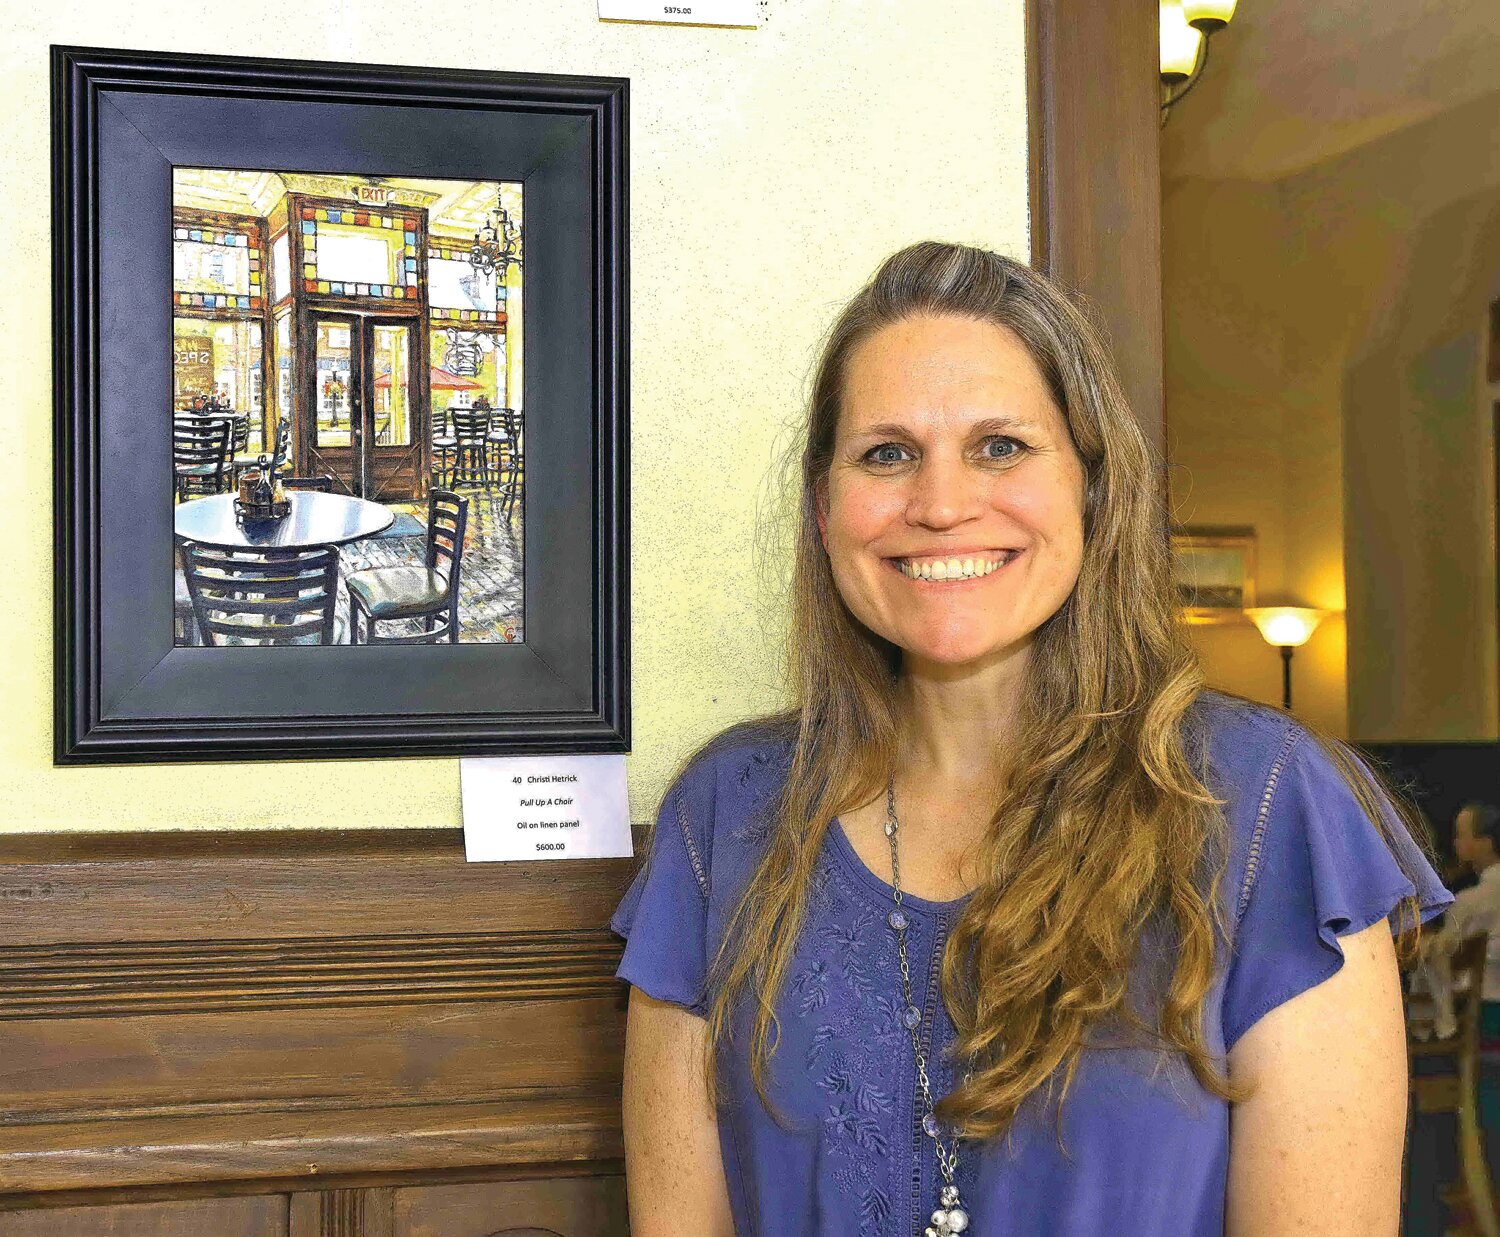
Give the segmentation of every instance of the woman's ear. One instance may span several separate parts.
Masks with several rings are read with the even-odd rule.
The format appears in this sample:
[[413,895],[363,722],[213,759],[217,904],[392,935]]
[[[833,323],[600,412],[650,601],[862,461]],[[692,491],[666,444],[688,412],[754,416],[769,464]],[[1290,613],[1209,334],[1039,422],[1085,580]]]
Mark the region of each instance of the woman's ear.
[[814,489],[814,505],[820,538],[826,553],[827,547],[826,527],[828,511],[826,482],[821,482]]

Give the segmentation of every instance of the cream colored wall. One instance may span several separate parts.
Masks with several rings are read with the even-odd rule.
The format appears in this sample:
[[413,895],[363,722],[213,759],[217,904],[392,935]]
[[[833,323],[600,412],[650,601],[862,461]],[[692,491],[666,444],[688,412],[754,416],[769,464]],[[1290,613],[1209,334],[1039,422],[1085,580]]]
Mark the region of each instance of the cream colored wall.
[[[1488,400],[1480,392],[1478,367],[1486,307],[1500,292],[1500,154],[1471,136],[1492,129],[1500,107],[1496,94],[1270,184],[1241,181],[1176,181],[1163,193],[1169,419],[1180,520],[1208,521],[1180,507],[1190,474],[1193,495],[1209,492],[1220,522],[1255,524],[1276,546],[1263,571],[1262,589],[1323,608],[1348,608],[1348,622],[1327,621],[1295,661],[1297,711],[1358,739],[1494,738],[1497,727],[1493,444]],[[1213,631],[1199,640],[1210,679],[1271,702],[1279,698],[1276,655],[1249,629]],[[1218,390],[1198,377],[1204,372],[1244,375],[1239,387]],[[1247,440],[1260,444],[1255,457],[1232,445]]]
[[459,822],[457,760],[286,763],[278,765],[60,769],[52,768],[48,44],[57,43],[321,59],[626,76],[630,78],[633,752],[628,761],[633,816],[647,816],[675,759],[693,742],[730,721],[778,703],[775,642],[779,564],[753,554],[756,510],[771,498],[768,461],[798,409],[817,340],[836,308],[892,249],[928,236],[980,243],[1022,257],[1028,253],[1023,0],[958,0],[940,5],[771,0],[768,25],[756,32],[598,23],[593,0],[513,0],[467,6],[373,0],[324,4],[265,0],[239,19],[208,15],[202,3],[109,4],[94,1],[11,7],[0,78],[0,171],[8,191],[0,369],[6,376],[8,562],[5,659],[0,664],[0,829],[11,831],[265,827],[444,826]]
[[1428,219],[1410,237],[1394,282],[1405,311],[1362,345],[1344,379],[1347,566],[1350,599],[1350,713],[1368,738],[1465,739],[1496,736],[1497,690],[1493,412],[1484,376],[1489,304],[1500,297],[1500,189],[1491,188]]

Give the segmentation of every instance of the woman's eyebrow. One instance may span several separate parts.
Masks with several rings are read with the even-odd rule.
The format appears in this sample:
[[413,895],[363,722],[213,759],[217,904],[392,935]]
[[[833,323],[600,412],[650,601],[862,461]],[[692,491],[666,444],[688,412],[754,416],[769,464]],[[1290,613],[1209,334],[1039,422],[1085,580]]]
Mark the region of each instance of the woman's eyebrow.
[[1041,433],[1041,427],[1033,421],[1021,417],[999,416],[984,419],[973,424],[971,430],[988,432],[1006,430],[1014,430],[1035,433]]
[[[994,416],[977,421],[968,427],[969,433],[1012,431],[1039,433],[1040,429],[1034,422],[1020,417],[1004,416]],[[909,437],[913,436],[911,428],[900,423],[887,421],[864,427],[853,432],[855,437]]]

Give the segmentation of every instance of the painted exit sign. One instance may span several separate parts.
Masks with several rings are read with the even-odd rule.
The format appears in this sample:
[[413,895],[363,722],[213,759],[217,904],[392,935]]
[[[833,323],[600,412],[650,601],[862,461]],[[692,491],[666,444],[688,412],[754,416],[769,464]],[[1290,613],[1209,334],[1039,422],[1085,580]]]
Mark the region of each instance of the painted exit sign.
[[356,186],[357,200],[360,204],[374,206],[384,206],[390,203],[391,192],[387,187],[373,186]]

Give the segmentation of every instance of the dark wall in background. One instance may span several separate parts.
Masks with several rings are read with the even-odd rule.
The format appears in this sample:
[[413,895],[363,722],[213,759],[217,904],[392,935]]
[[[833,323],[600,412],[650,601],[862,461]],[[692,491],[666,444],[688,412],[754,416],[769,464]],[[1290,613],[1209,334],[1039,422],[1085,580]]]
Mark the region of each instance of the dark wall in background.
[[1466,803],[1475,799],[1500,805],[1500,742],[1466,742],[1361,743],[1357,747],[1380,762],[1408,792],[1422,810],[1432,829],[1434,838],[1445,859],[1451,857],[1454,815]]

